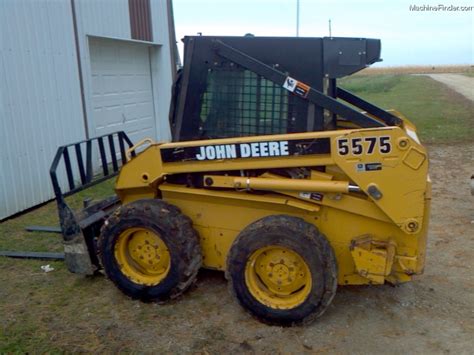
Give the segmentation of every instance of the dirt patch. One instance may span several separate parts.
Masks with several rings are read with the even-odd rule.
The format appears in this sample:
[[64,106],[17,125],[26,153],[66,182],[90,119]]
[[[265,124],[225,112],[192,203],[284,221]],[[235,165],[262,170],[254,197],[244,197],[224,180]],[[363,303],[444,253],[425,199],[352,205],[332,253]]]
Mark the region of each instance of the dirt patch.
[[132,301],[123,295],[104,277],[82,278],[68,273],[61,263],[52,263],[56,270],[47,274],[40,272],[41,262],[0,259],[0,352],[11,351],[43,352],[48,350],[87,351],[101,352],[132,351],[136,352],[209,353],[235,352],[244,353],[381,353],[472,353],[474,332],[474,277],[473,273],[474,247],[474,198],[469,191],[469,179],[474,170],[474,146],[469,144],[428,146],[431,162],[430,174],[433,181],[433,203],[425,274],[415,281],[398,287],[385,286],[341,287],[328,311],[317,321],[309,326],[290,328],[271,327],[257,322],[245,313],[229,295],[223,273],[203,271],[199,274],[197,285],[180,299],[164,305],[148,304]]

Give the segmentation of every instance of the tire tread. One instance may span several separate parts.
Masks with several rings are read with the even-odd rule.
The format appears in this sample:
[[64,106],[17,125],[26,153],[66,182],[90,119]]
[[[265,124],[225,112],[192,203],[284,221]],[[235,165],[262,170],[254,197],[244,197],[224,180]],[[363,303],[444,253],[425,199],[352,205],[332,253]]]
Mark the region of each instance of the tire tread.
[[136,292],[132,292],[121,283],[120,276],[115,271],[104,268],[107,276],[120,290],[132,298],[161,303],[180,296],[195,282],[197,274],[201,266],[202,262],[201,250],[197,233],[193,228],[191,219],[183,214],[177,207],[158,199],[147,199],[145,200],[139,200],[120,207],[102,226],[99,241],[99,255],[103,265],[105,264],[104,259],[105,253],[111,253],[114,249],[109,245],[113,240],[112,230],[116,226],[125,218],[145,216],[150,219],[157,219],[164,218],[170,227],[173,239],[179,247],[177,247],[180,273],[179,272],[179,279],[165,297],[151,297],[144,287],[138,288]]

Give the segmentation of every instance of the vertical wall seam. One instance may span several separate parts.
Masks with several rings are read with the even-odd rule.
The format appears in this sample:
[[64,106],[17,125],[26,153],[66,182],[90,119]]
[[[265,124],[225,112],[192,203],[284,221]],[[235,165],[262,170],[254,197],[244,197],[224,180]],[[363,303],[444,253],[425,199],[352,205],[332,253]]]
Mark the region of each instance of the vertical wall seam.
[[178,61],[179,55],[176,41],[176,37],[174,19],[172,0],[166,0],[166,4],[167,8],[166,7],[167,20],[169,39],[169,43],[170,47],[169,49],[171,58],[172,70],[172,79],[174,84],[176,78],[176,72],[178,64],[180,64],[180,60]]
[[76,14],[75,7],[75,0],[71,0],[71,5],[73,24],[75,43],[76,52],[78,69],[81,97],[82,109],[84,125],[86,139],[90,139],[89,135],[88,122],[87,113],[85,104],[85,100],[84,87],[82,69],[79,42],[77,24]]

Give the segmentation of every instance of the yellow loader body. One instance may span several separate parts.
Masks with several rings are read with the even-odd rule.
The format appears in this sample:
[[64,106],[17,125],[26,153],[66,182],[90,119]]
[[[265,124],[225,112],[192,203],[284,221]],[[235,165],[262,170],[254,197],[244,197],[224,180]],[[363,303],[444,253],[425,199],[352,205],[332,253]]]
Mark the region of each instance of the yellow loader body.
[[[321,316],[331,303],[339,285],[398,283],[405,282],[422,273],[424,267],[431,193],[427,152],[418,139],[415,127],[399,113],[381,108],[337,85],[338,80],[381,60],[381,42],[377,39],[327,37],[323,38],[185,36],[184,67],[176,74],[169,119],[173,143],[155,143],[149,138],[134,145],[123,131],[59,147],[50,172],[56,195],[68,269],[75,273],[92,274],[102,269],[110,280],[125,294],[135,299],[163,302],[180,296],[194,283],[201,267],[224,271],[232,293],[243,308],[262,322],[279,325],[306,324]],[[63,158],[70,194],[117,174],[116,195],[88,206],[76,215],[65,202],[57,172]],[[73,147],[82,186],[76,186],[68,149]],[[95,175],[92,143],[97,143],[103,175]]]
[[[286,215],[298,217],[315,226],[326,236],[336,256],[338,269],[338,285],[398,283],[404,282],[423,272],[424,265],[431,194],[431,185],[428,175],[428,160],[426,150],[419,142],[412,124],[396,112],[403,121],[402,127],[391,127],[341,130],[170,143],[153,143],[123,166],[116,184],[116,192],[124,205],[143,199],[158,198],[178,207],[192,220],[193,226],[199,235],[203,267],[225,271],[228,253],[238,234],[247,226],[264,217],[272,215]],[[203,187],[188,186],[171,182],[172,175],[202,173]],[[273,169],[290,169],[303,168],[310,172],[303,177],[285,177],[274,173]],[[299,145],[300,153],[290,154],[287,147]],[[233,152],[237,150],[250,156],[237,155]],[[140,143],[131,149],[139,148]],[[270,146],[274,154],[270,155]],[[250,178],[248,172],[254,172]]]

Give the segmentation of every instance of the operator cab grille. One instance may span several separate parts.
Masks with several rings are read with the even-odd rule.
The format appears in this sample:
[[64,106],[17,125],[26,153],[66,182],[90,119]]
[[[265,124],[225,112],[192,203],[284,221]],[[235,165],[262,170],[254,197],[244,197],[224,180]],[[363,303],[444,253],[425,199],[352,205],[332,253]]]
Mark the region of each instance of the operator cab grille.
[[[200,128],[202,136],[208,138],[224,138],[229,137],[280,134],[298,131],[304,131],[305,126],[298,130],[294,123],[300,112],[298,112],[297,97],[291,97],[285,89],[248,70],[238,69],[221,68],[208,70],[206,89],[201,100],[200,115]],[[306,104],[302,102],[304,109]]]

